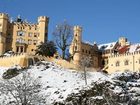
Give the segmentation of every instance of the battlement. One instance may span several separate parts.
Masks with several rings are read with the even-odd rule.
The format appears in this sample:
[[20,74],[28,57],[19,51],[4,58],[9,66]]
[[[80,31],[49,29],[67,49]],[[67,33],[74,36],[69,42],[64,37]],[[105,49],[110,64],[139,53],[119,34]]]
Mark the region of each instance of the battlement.
[[8,19],[9,18],[8,14],[4,13],[0,13],[0,18],[4,18]]
[[18,54],[14,54],[10,56],[6,56],[0,57],[0,59],[10,58],[17,57],[27,56],[27,54],[25,53],[20,53]]
[[[1,60],[0,65],[1,66],[6,67],[10,67],[14,65],[20,65],[22,67],[27,67],[29,65],[28,62],[28,58],[30,58],[30,56],[25,53],[19,53],[21,54],[16,54],[9,56],[0,57],[0,62]],[[7,63],[7,61],[8,61],[8,62]]]
[[114,54],[109,56],[109,58],[113,58],[120,57],[129,56],[136,55],[140,54],[140,51],[135,51],[137,52],[131,53],[119,54]]
[[82,31],[82,27],[77,25],[78,26],[74,26],[74,29],[73,27],[74,31]]
[[48,22],[49,21],[49,17],[44,16],[40,16],[39,18],[38,16],[38,22],[46,22],[47,21]]
[[30,28],[34,27],[37,27],[38,24],[25,23],[21,23],[23,24],[16,22],[13,24],[19,27],[32,27]]

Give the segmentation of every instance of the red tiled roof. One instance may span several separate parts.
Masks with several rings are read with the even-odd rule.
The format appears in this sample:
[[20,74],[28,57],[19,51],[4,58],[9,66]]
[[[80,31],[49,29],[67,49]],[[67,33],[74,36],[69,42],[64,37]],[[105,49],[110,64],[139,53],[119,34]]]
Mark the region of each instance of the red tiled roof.
[[125,46],[118,49],[119,54],[122,54],[127,52],[129,48],[129,44],[128,46]]

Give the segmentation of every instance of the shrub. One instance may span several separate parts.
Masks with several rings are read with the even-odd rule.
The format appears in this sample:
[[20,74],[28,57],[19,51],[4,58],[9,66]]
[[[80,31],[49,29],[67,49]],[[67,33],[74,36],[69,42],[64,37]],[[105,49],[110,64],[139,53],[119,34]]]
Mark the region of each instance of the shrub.
[[10,79],[18,75],[19,73],[19,69],[15,68],[11,68],[9,69],[5,72],[4,72],[2,77],[5,79]]
[[45,43],[41,42],[39,46],[38,44],[36,51],[35,49],[36,53],[36,55],[40,55],[44,56],[48,57],[47,56],[51,57],[55,55],[54,54],[57,52],[57,48],[53,41],[49,41]]

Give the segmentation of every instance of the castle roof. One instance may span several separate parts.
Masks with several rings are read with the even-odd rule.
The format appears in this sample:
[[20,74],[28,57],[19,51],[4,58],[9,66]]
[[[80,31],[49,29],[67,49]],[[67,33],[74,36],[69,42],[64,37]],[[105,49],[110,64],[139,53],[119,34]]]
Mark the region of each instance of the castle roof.
[[117,42],[113,42],[109,43],[103,44],[98,45],[99,50],[103,50],[101,51],[105,50],[109,50],[114,48]]
[[134,44],[130,45],[129,52],[132,53],[138,51],[140,51],[140,43],[136,43],[138,44]]
[[81,43],[87,44],[93,46],[95,44],[92,44],[92,43],[88,41],[85,41]]

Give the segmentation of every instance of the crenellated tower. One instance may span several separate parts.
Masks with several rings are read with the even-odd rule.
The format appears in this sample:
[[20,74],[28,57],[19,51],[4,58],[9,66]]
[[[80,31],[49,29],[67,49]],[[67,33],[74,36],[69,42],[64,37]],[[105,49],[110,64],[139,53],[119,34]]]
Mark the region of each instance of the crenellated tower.
[[122,47],[130,44],[131,43],[126,40],[128,39],[124,37],[120,37],[119,39],[119,43]]
[[6,46],[6,39],[7,31],[7,27],[9,19],[8,15],[4,13],[0,13],[0,55],[1,55],[5,52]]
[[45,16],[41,16],[39,17],[38,18],[38,24],[40,36],[40,38],[39,36],[40,42],[44,42],[47,41],[48,37],[48,28],[49,18]]
[[73,60],[75,64],[79,64],[79,63],[81,59],[81,54],[82,40],[82,27],[78,26],[74,26],[73,30],[74,32],[72,43],[70,47],[70,53],[73,57]]

